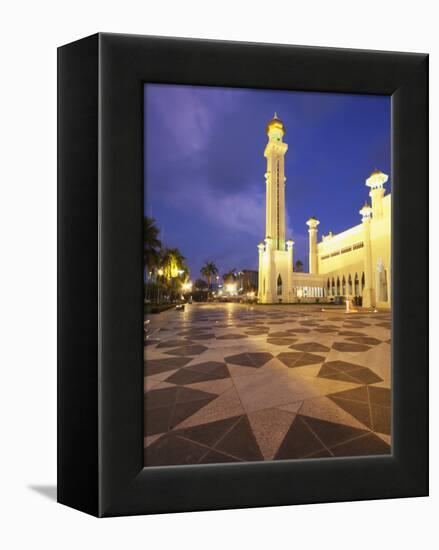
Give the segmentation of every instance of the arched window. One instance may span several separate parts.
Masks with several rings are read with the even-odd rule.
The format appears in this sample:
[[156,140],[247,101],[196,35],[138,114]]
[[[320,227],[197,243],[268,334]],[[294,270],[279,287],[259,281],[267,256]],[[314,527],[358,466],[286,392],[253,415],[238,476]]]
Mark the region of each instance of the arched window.
[[345,277],[343,274],[342,281],[342,295],[345,296],[346,294],[346,282]]
[[340,280],[338,276],[337,278],[336,291],[336,295],[339,296],[340,294]]
[[361,279],[361,286],[362,290],[364,289],[365,285],[365,276],[363,271]]
[[352,283],[352,279],[351,274],[349,274],[348,281],[348,291],[349,295],[352,295],[353,293]]
[[277,296],[282,295],[282,279],[280,274],[279,273],[277,280]]
[[355,273],[354,286],[355,292],[355,296],[360,296],[359,282],[358,275],[359,274]]
[[379,259],[377,267],[377,287],[378,301],[382,301],[387,302],[388,298],[387,287],[387,272],[385,269],[381,259]]
[[332,293],[331,291],[332,296],[335,296],[335,281],[333,277],[332,280]]

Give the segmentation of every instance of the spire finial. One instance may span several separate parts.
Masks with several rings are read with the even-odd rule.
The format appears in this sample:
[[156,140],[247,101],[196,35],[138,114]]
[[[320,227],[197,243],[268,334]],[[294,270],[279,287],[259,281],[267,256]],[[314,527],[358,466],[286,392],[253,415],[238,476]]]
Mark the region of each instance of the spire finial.
[[278,117],[277,118],[277,113],[275,110],[274,117],[272,118],[277,119]]

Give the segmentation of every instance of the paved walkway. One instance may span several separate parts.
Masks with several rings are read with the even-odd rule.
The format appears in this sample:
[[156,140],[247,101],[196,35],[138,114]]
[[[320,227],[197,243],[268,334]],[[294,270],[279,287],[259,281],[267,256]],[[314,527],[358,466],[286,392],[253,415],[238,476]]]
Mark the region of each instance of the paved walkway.
[[151,319],[152,333],[145,348],[145,462],[146,466],[368,455],[390,453],[391,398],[390,313],[363,312],[348,314],[336,309],[325,311],[316,306],[254,306],[226,303],[222,304],[193,304],[181,312],[173,310]]

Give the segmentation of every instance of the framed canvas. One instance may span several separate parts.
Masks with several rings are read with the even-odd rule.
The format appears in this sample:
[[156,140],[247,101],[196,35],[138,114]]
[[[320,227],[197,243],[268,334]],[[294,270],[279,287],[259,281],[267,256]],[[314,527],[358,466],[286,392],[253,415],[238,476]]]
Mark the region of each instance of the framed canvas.
[[382,52],[120,35],[101,33],[58,48],[58,501],[98,517],[419,496],[428,495],[428,56],[424,54]]

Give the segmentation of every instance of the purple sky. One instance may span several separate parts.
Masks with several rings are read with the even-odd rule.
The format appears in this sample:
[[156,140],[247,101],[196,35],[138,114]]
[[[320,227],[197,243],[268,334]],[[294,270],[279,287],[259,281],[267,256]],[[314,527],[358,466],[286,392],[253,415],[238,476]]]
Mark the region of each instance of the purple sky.
[[374,96],[169,85],[145,84],[145,214],[155,218],[165,246],[178,247],[187,259],[192,279],[198,278],[200,268],[206,260],[214,260],[222,274],[231,269],[256,269],[258,256],[257,245],[264,238],[265,210],[265,179],[266,162],[262,154],[266,143],[265,125],[276,110],[287,129],[284,139],[289,145],[285,166],[286,174],[287,237],[295,240],[295,260],[300,259],[308,267],[308,236],[305,222],[311,215],[320,219],[319,238],[330,230],[336,233],[361,222],[358,211],[369,196],[364,181],[375,167],[390,175],[390,97]]

